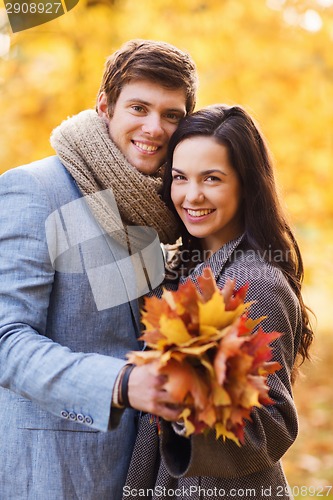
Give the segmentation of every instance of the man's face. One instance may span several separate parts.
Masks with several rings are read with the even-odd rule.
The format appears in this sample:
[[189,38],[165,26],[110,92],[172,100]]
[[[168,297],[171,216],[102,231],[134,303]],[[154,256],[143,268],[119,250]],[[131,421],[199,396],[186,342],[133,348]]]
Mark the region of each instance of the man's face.
[[186,98],[184,89],[169,89],[147,80],[131,81],[123,87],[114,107],[112,118],[108,117],[106,98],[104,92],[99,96],[98,111],[99,115],[106,118],[108,122],[109,134],[111,138],[130,163],[141,172],[148,175],[155,173],[165,160],[169,139],[177,127],[179,121],[186,113]]

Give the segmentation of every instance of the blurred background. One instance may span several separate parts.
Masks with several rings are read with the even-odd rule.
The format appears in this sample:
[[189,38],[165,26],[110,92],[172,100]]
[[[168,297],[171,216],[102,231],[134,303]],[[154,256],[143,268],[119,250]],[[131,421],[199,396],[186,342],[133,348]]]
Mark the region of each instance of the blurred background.
[[314,361],[306,364],[295,388],[295,396],[300,416],[300,436],[284,459],[284,466],[296,498],[333,497],[333,455],[332,390],[333,338],[330,314],[333,279],[333,182],[332,178],[333,144],[333,0],[144,0],[81,0],[75,8],[63,16],[41,26],[13,34],[3,5],[0,1],[0,172],[54,153],[48,141],[52,129],[68,116],[94,105],[106,57],[127,40],[133,38],[149,38],[167,41],[189,52],[197,63],[200,79],[198,108],[216,102],[243,105],[259,122],[273,153],[280,192],[302,250],[306,269],[304,292],[306,302],[315,312],[316,341],[312,351]]

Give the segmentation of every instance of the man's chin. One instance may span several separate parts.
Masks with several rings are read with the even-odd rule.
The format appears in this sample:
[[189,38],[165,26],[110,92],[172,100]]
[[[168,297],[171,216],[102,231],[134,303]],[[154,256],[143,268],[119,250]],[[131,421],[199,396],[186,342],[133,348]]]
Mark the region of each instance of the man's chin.
[[147,175],[151,175],[155,174],[163,163],[161,162],[154,162],[144,161],[140,160],[140,161],[133,162],[132,165],[133,166],[139,171],[143,174]]

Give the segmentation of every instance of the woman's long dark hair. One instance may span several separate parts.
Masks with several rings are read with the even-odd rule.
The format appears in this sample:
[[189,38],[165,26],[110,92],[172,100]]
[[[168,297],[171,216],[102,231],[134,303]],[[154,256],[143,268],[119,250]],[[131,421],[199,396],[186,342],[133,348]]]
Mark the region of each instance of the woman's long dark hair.
[[[192,253],[194,249],[200,249],[200,241],[190,236],[178,215],[171,200],[172,166],[173,153],[177,145],[185,139],[195,136],[205,136],[213,138],[228,149],[230,163],[238,174],[243,188],[243,217],[245,238],[250,247],[264,256],[265,260],[280,268],[298,298],[302,313],[302,337],[299,350],[299,354],[302,362],[309,357],[309,349],[313,339],[313,332],[310,324],[308,312],[301,294],[301,287],[304,275],[303,263],[299,247],[283,212],[277,193],[272,163],[269,152],[264,139],[257,126],[247,112],[239,106],[214,105],[196,112],[184,118],[170,140],[165,172],[163,197],[166,203],[175,214],[179,221],[183,244],[186,250]],[[271,258],[276,255],[283,256],[278,259]]]

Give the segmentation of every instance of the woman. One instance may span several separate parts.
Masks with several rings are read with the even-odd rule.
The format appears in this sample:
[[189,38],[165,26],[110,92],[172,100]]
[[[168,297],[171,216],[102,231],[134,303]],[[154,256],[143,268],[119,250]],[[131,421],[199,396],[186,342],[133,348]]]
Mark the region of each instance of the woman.
[[214,497],[292,499],[280,460],[297,436],[297,415],[292,396],[292,385],[300,362],[307,358],[313,335],[301,293],[303,266],[299,248],[279,203],[274,178],[272,165],[264,139],[248,113],[238,106],[215,105],[197,112],[182,121],[170,141],[165,181],[165,200],[178,217],[182,235],[182,247],[173,260],[170,274],[182,281],[190,279],[195,282],[207,265],[212,269],[218,286],[222,288],[228,278],[235,279],[237,288],[249,282],[246,301],[255,301],[250,310],[251,318],[267,317],[261,324],[264,331],[280,331],[284,334],[273,343],[273,359],[281,364],[282,368],[267,379],[274,404],[254,409],[245,427],[245,444],[239,447],[232,441],[216,440],[213,431],[208,436],[198,435],[188,438],[184,437],[181,423],[162,422],[160,435],[149,415],[143,416],[124,492],[124,499],[139,493],[146,498],[177,498],[206,499]]

